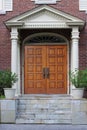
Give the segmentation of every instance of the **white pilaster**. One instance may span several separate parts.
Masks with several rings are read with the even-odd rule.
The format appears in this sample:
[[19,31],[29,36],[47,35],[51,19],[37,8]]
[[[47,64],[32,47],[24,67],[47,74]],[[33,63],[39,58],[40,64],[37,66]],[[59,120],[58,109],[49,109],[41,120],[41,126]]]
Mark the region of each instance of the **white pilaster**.
[[[18,62],[17,64],[18,60],[18,44],[17,46],[18,42],[18,32],[16,27],[12,27],[11,30],[11,71],[14,73],[18,74]],[[12,87],[16,89],[16,94],[17,96],[17,91],[18,83],[19,82],[15,83]]]
[[21,94],[20,87],[20,43],[18,43],[18,87],[17,92],[19,96]]
[[[72,28],[72,38],[71,51],[71,71],[74,72],[74,71],[79,69],[79,27],[75,26],[73,27]],[[74,88],[74,86],[71,86],[71,88]]]

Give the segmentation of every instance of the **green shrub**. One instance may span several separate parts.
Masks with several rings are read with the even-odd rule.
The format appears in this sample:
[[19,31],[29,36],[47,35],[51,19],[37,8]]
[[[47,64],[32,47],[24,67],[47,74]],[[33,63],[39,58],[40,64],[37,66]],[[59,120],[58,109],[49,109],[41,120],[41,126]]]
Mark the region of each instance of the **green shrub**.
[[17,74],[15,73],[13,73],[9,70],[0,70],[0,95],[4,94],[3,89],[4,88],[11,88],[13,84],[17,82],[18,78]]
[[75,70],[75,71],[70,73],[70,80],[73,85],[77,88],[87,88],[87,69],[83,69],[85,70]]

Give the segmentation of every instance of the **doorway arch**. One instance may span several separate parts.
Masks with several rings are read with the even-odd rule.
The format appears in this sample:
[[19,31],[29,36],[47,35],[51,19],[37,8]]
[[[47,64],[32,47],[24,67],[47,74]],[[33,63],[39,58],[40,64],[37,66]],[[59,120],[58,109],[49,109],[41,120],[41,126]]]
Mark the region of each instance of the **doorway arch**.
[[68,40],[63,36],[59,34],[55,33],[43,32],[45,33],[41,32],[43,33],[36,33],[26,37],[23,42],[23,44],[33,44],[31,45],[36,44],[42,43],[45,44],[53,43],[60,44],[65,44],[63,43],[67,44],[68,42]]
[[[68,49],[67,43],[68,45],[68,41],[64,36],[54,33],[49,33],[45,32],[43,33],[39,33],[33,34],[29,36],[24,39],[23,44],[24,48],[27,46],[37,46],[38,44],[39,47],[43,46],[41,47],[46,46],[56,46],[56,47],[58,50],[57,46],[61,46],[59,48],[64,46],[65,45]],[[66,84],[68,84],[67,81],[67,72],[66,73]],[[68,91],[67,86],[66,87],[66,92],[65,93],[69,92]],[[67,62],[68,62],[67,58],[68,60],[67,54],[68,50],[66,53],[67,60],[66,58]],[[24,87],[25,85],[25,78],[24,80]],[[67,70],[67,66],[66,65],[66,70]],[[24,57],[24,60],[26,63],[25,59]],[[62,94],[62,93],[63,92],[59,93]],[[55,94],[54,92],[53,94]],[[25,71],[24,72],[25,74]]]

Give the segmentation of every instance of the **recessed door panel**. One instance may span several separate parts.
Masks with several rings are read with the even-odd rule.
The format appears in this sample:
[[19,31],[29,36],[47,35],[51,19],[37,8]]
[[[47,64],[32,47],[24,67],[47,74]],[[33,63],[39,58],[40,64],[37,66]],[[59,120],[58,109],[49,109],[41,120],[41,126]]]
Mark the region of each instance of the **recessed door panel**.
[[43,47],[41,46],[25,46],[25,76],[24,80],[25,86],[25,93],[28,94],[33,94],[42,93],[46,93],[46,81],[44,80],[47,80],[43,78],[43,69],[46,63],[45,62],[44,57],[46,57],[45,54],[45,50],[46,52],[44,45]]

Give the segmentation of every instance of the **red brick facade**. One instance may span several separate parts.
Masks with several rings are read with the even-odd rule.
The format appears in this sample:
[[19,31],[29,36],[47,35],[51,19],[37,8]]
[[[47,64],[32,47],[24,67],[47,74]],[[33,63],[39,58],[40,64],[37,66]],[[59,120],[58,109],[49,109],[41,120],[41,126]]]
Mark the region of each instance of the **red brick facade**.
[[[13,0],[13,10],[12,12],[8,12],[4,15],[1,15],[0,13],[0,69],[10,68],[11,64],[11,45],[10,34],[10,30],[5,26],[4,22],[12,18],[25,12],[37,7],[39,5],[36,5],[34,1],[28,0]],[[48,5],[51,6],[57,9],[66,12],[64,13],[69,13],[69,14],[77,17],[85,21],[86,22],[87,22],[87,16],[84,11],[79,11],[79,0],[62,0],[53,5]],[[80,52],[79,54],[80,58],[80,68],[83,68],[87,67],[87,27],[86,23],[84,28],[84,29],[81,30],[80,35],[80,42],[79,46]],[[71,31],[67,31],[67,35],[64,30],[60,31],[59,29],[59,33],[62,33],[64,35],[70,40]],[[22,38],[22,40],[24,39],[23,34],[20,30],[20,34]],[[27,31],[26,34],[25,36],[27,36]],[[31,31],[33,31],[32,29]],[[53,29],[52,31],[54,31]],[[56,30],[55,31],[56,33]],[[57,31],[58,33],[58,30]]]

